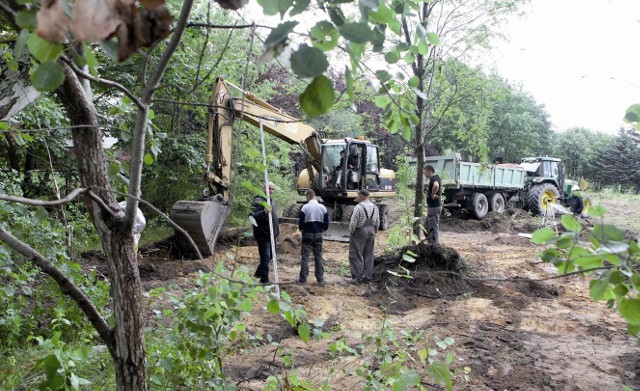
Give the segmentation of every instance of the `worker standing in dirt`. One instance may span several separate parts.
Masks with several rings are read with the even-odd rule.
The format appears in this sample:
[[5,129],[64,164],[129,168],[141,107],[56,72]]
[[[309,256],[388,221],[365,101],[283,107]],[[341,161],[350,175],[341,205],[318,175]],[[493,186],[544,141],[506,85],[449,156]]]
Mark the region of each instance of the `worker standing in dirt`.
[[299,278],[296,282],[301,283],[306,283],[309,273],[309,254],[313,252],[315,264],[315,276],[318,284],[324,284],[324,271],[322,255],[323,251],[322,247],[323,241],[322,236],[322,232],[327,230],[329,226],[329,218],[327,210],[325,206],[317,202],[314,190],[308,189],[305,194],[307,202],[302,208],[299,215],[299,228],[302,233],[301,256],[301,268]]
[[[272,203],[268,204],[266,196],[256,195],[253,200],[251,207],[252,211],[249,216],[253,218],[253,235],[257,242],[260,259],[259,264],[254,276],[260,279],[261,283],[269,283],[269,263],[272,258],[271,234],[269,224],[269,216],[271,217],[273,232],[273,237],[276,242],[279,235],[279,231],[278,218],[275,205],[272,197],[270,197]],[[275,185],[270,181],[265,187],[265,191],[271,196],[275,190]]]
[[440,177],[436,174],[435,169],[432,165],[426,165],[423,170],[424,175],[429,179],[427,194],[427,216],[424,223],[424,227],[426,231],[426,239],[429,244],[436,244],[439,240],[439,222],[442,211],[441,196],[441,182]]
[[584,209],[584,201],[580,193],[582,189],[578,185],[574,185],[571,190],[572,190],[572,194],[568,201],[570,208],[571,212],[577,217],[581,217]]
[[375,235],[380,224],[378,208],[369,200],[369,190],[363,189],[358,192],[358,205],[354,208],[349,227],[350,235],[349,258],[349,262],[352,279],[352,283],[358,284],[365,283],[369,283],[373,277],[374,249],[375,239]]

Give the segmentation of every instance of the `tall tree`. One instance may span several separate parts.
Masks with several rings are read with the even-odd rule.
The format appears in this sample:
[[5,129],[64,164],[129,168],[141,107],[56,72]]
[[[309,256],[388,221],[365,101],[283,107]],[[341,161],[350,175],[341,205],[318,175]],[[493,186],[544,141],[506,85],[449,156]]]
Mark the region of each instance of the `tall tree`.
[[[445,61],[452,59],[462,60],[469,57],[475,49],[489,46],[492,38],[499,36],[499,26],[506,16],[517,11],[517,6],[523,1],[459,0],[439,0],[423,2],[393,0],[388,4],[381,5],[376,12],[370,12],[370,19],[387,25],[395,35],[388,43],[392,46],[384,59],[390,64],[396,64],[402,71],[395,77],[385,70],[377,73],[389,97],[379,99],[378,104],[386,110],[385,118],[391,132],[400,132],[411,143],[417,163],[416,192],[414,206],[414,217],[421,217],[424,198],[422,169],[425,155],[432,147],[430,138],[451,106],[463,96],[457,88],[459,84],[453,79],[437,88],[436,77]],[[419,220],[415,220],[414,233],[420,234]],[[482,155],[484,151],[478,150],[477,154]],[[471,127],[470,131],[479,129]]]
[[543,106],[536,103],[531,95],[523,91],[520,85],[514,86],[507,84],[498,76],[494,76],[492,96],[492,111],[489,121],[488,133],[489,147],[494,158],[500,156],[507,162],[519,162],[522,157],[537,155],[547,155],[551,153],[551,140],[552,132],[549,120],[549,116]]

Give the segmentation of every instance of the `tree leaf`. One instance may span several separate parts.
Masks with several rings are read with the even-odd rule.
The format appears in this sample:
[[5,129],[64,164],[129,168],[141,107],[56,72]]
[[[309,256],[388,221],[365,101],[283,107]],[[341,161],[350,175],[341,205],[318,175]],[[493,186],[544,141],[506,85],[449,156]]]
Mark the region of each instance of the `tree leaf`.
[[326,51],[331,50],[337,46],[339,38],[339,33],[333,24],[327,21],[320,21],[309,30],[311,41],[313,45],[321,50]]
[[640,299],[635,298],[635,299],[624,298],[620,300],[620,313],[627,321],[631,325],[636,326],[640,325]]
[[421,378],[415,370],[410,370],[403,373],[397,378],[392,382],[392,391],[403,391],[411,387],[417,386],[420,382]]
[[299,22],[295,21],[288,21],[283,23],[282,23],[272,30],[265,40],[264,43],[264,48],[269,49],[273,48],[279,45],[283,45],[286,43],[289,34],[295,27]]
[[84,0],[74,2],[73,9],[73,15],[71,23],[71,27],[77,40],[94,42],[108,38],[115,33],[119,26],[125,23],[123,16],[117,8],[117,4],[102,0]]
[[377,107],[385,109],[391,102],[391,98],[389,96],[385,95],[381,95],[374,98],[374,102]]
[[427,32],[426,35],[429,42],[433,45],[437,45],[440,43],[440,39],[437,33]]
[[591,300],[598,301],[602,299],[609,288],[609,283],[608,279],[599,279],[590,281],[589,289],[589,293]]
[[346,39],[353,42],[358,43],[364,43],[368,42],[373,35],[372,31],[368,24],[363,22],[350,22],[343,25],[339,27],[340,34]]
[[427,371],[436,382],[440,384],[444,384],[446,386],[447,390],[451,391],[453,387],[452,388],[451,374],[447,365],[440,361],[434,361],[427,369]]
[[258,3],[262,8],[265,15],[272,16],[278,14],[279,10],[279,5],[277,1],[271,0],[257,0]]
[[304,322],[298,326],[297,330],[300,337],[306,344],[309,340],[311,330],[310,329],[310,325],[306,322]]
[[49,1],[48,6],[44,6],[40,8],[36,16],[37,20],[37,35],[47,41],[63,43],[67,35],[70,19],[64,8],[64,1],[56,1]]
[[59,87],[65,80],[64,70],[58,63],[51,61],[47,61],[37,66],[36,70],[31,75],[31,81],[34,87],[40,91],[52,91]]
[[344,14],[340,8],[336,7],[330,7],[328,13],[331,20],[336,26],[340,26],[344,25],[345,21],[345,18]]
[[535,231],[532,236],[531,241],[536,244],[542,244],[547,243],[556,237],[555,231],[549,228],[542,228]]
[[606,208],[604,206],[600,205],[594,205],[589,208],[589,214],[593,217],[600,217],[604,216],[606,212]]
[[267,305],[267,309],[270,313],[275,314],[279,313],[280,309],[280,306],[278,301],[274,299],[271,299]]
[[577,232],[581,230],[583,226],[579,223],[575,217],[569,214],[564,214],[566,215],[562,215],[561,220],[562,224],[566,229],[570,231]]
[[63,51],[63,45],[59,43],[53,43],[45,40],[41,38],[35,33],[31,33],[27,41],[27,46],[30,52],[39,62],[43,63],[49,61],[56,61]]
[[151,153],[146,153],[144,156],[144,163],[145,165],[149,165],[153,164],[154,160],[154,158]]
[[37,27],[37,23],[35,10],[31,10],[27,11],[21,11],[16,14],[15,21],[17,25],[23,29],[26,29],[30,31],[34,31]]
[[371,10],[368,12],[370,22],[374,22],[388,25],[395,21],[396,14],[385,4],[381,4],[375,11]]
[[314,77],[323,73],[328,68],[329,64],[325,55],[320,49],[303,44],[299,46],[298,50],[293,53],[291,57],[291,68],[296,74],[302,77]]
[[296,0],[294,1],[294,5],[293,7],[289,13],[290,16],[294,16],[301,13],[305,11],[309,8],[310,0]]
[[394,64],[397,63],[400,57],[398,52],[394,50],[391,51],[385,54],[385,61],[390,64]]
[[307,115],[312,116],[328,112],[332,105],[335,99],[335,94],[331,80],[323,75],[321,75],[316,77],[300,96],[300,103],[303,110]]
[[350,99],[353,100],[355,99],[354,84],[354,80],[353,75],[350,69],[346,66],[345,67],[345,71],[346,89]]

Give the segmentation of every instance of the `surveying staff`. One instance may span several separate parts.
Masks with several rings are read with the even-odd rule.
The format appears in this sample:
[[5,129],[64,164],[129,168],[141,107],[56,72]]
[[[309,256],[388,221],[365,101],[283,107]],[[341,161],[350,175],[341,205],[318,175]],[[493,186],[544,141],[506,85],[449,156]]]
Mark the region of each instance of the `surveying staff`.
[[436,244],[439,240],[439,221],[442,210],[441,197],[441,181],[439,176],[435,172],[435,168],[431,165],[426,165],[423,170],[424,175],[429,179],[428,190],[426,195],[427,199],[427,216],[425,220],[424,225],[426,232],[426,239],[429,244]]
[[[271,205],[267,204],[267,198],[260,195],[256,195],[253,200],[251,207],[252,211],[249,215],[254,218],[253,231],[253,235],[257,242],[260,259],[258,267],[254,275],[257,278],[259,278],[261,283],[269,283],[269,263],[273,256],[271,249],[271,237],[269,223],[269,214],[271,217],[273,232],[273,237],[276,242],[279,235],[279,229],[277,213],[273,198],[271,198]],[[275,190],[275,185],[270,181],[265,187],[265,191],[271,196]]]
[[315,198],[315,192],[310,189],[305,192],[307,202],[302,208],[299,215],[299,228],[302,233],[301,260],[301,268],[298,283],[306,283],[309,273],[309,256],[311,251],[313,251],[315,264],[315,276],[318,284],[324,284],[324,271],[322,255],[323,251],[322,246],[323,241],[322,236],[322,232],[327,230],[329,226],[329,217],[326,209],[324,205],[319,204]]
[[378,209],[369,199],[369,191],[363,189],[358,192],[358,203],[354,209],[350,222],[349,229],[351,235],[350,239],[349,254],[349,262],[352,279],[354,284],[369,283],[373,277],[374,250],[375,236],[380,223]]

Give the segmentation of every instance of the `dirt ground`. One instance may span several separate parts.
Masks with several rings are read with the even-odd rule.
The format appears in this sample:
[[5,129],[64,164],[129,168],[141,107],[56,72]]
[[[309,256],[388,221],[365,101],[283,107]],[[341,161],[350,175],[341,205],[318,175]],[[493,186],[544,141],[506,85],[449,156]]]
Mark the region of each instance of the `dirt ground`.
[[[538,227],[540,221],[517,210],[510,210],[503,215],[489,215],[484,221],[443,219],[441,233],[441,246],[414,246],[411,250],[417,257],[414,263],[403,263],[416,278],[411,280],[395,277],[385,271],[397,267],[399,254],[385,254],[387,233],[379,232],[376,245],[376,283],[366,286],[348,284],[348,243],[325,242],[325,286],[316,285],[312,269],[307,285],[293,284],[299,273],[299,234],[294,226],[282,225],[278,268],[280,281],[295,303],[304,305],[310,319],[320,319],[331,333],[328,339],[303,343],[280,317],[258,308],[246,322],[249,331],[271,334],[279,346],[269,343],[226,361],[226,371],[242,390],[262,390],[267,376],[284,372],[279,355],[283,352],[292,352],[294,365],[299,375],[317,385],[330,378],[330,389],[362,389],[359,378],[338,370],[330,374],[331,368],[358,367],[361,357],[347,356],[333,358],[329,355],[328,344],[344,338],[356,345],[363,334],[378,335],[383,320],[391,321],[395,330],[423,330],[427,336],[451,337],[455,341],[451,350],[456,356],[455,366],[471,367],[468,381],[458,378],[453,388],[458,390],[620,390],[623,384],[640,390],[640,350],[635,345],[635,339],[626,336],[624,322],[603,303],[593,303],[588,296],[589,277],[575,277],[532,282],[506,282],[500,280],[515,277],[542,279],[556,275],[551,265],[541,263],[536,255],[543,249],[518,234],[531,232]],[[196,261],[173,259],[169,242],[143,249],[141,272],[146,290],[207,269],[207,265]],[[254,268],[257,264],[257,247],[249,240],[242,240],[233,260],[223,253],[230,251],[227,245],[219,246],[216,256],[230,268],[234,263]]]

